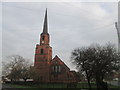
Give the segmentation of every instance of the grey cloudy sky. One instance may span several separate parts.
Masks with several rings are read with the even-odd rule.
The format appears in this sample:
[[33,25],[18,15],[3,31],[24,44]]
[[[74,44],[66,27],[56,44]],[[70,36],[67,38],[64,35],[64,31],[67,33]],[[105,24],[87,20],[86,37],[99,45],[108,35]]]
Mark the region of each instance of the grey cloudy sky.
[[17,54],[29,59],[33,62],[34,61],[35,45],[39,43],[40,37],[40,33],[42,32],[44,16],[46,7],[48,10],[48,19],[50,39],[50,44],[52,47],[53,52],[53,56],[58,55],[61,59],[63,61],[72,69],[74,69],[70,61],[70,55],[72,50],[78,47],[87,46],[88,46],[94,43],[98,43],[102,45],[106,44],[106,43],[110,42],[116,45],[117,47],[117,32],[114,26],[114,22],[118,21],[118,3],[116,2],[86,2],[56,2],[43,2],[45,3],[39,2],[17,2],[19,3],[11,2],[4,2],[2,5],[2,30],[3,28],[2,35],[2,42],[3,48],[2,46],[3,59],[3,61],[6,56]]

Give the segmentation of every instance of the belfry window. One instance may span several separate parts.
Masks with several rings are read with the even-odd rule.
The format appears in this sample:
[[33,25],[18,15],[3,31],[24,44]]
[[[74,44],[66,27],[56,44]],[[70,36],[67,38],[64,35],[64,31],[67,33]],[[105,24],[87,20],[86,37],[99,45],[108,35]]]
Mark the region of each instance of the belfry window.
[[44,52],[44,50],[42,48],[40,52],[42,55]]
[[44,38],[46,37],[42,36],[42,40],[44,40]]

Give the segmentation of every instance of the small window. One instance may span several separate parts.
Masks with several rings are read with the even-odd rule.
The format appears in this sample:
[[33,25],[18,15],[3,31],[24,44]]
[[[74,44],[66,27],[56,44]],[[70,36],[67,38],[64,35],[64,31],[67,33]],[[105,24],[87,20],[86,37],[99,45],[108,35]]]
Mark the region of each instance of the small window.
[[44,40],[44,38],[46,37],[42,36],[42,40]]
[[57,60],[55,63],[57,64]]
[[43,48],[42,50],[41,48],[41,54],[45,53],[44,52]]

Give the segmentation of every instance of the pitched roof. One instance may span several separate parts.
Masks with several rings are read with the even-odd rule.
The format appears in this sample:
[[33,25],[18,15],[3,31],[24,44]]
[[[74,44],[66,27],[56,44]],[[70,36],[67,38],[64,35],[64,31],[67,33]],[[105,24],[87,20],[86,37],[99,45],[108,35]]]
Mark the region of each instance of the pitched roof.
[[51,63],[52,63],[57,60],[60,64],[63,64],[66,68],[70,69],[69,68],[57,55],[52,59]]

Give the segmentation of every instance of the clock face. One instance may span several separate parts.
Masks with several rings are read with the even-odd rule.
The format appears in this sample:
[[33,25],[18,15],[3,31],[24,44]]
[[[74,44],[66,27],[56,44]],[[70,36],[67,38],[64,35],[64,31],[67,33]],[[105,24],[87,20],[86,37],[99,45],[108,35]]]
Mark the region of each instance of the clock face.
[[41,42],[44,43],[44,41]]

